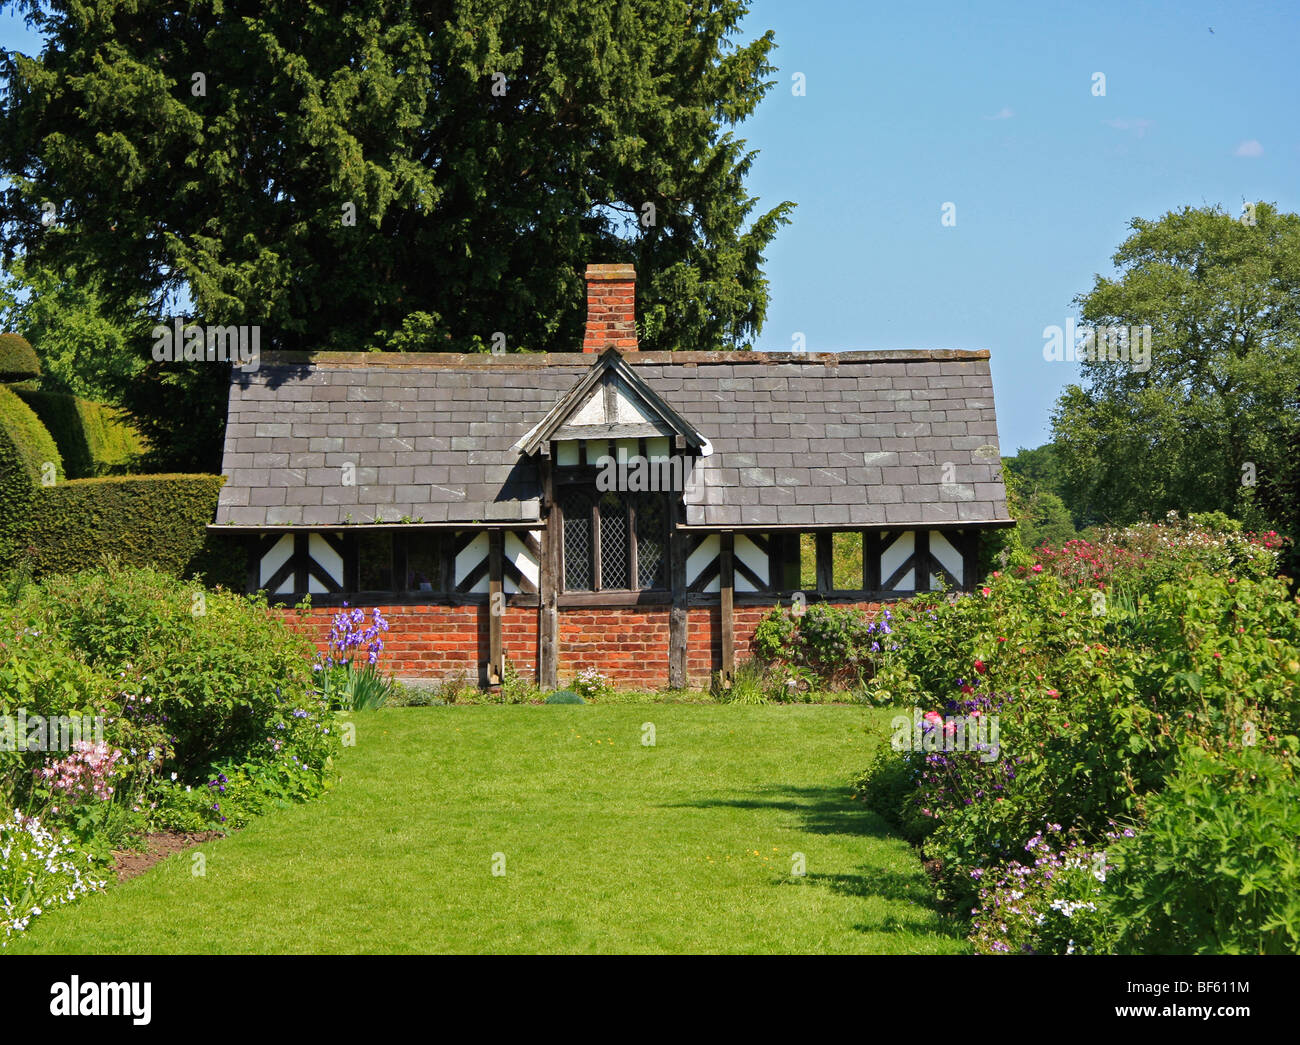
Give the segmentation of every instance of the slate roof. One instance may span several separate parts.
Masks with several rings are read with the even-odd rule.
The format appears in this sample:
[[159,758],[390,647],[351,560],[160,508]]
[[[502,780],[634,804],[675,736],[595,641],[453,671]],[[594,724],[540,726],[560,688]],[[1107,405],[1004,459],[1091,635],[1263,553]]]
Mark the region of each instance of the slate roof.
[[[641,379],[709,440],[715,452],[696,463],[697,483],[684,495],[688,527],[827,527],[1008,524],[987,351],[928,351],[838,353],[628,353],[624,359]],[[255,373],[232,372],[221,491],[214,527],[264,529],[397,523],[402,518],[426,524],[539,523],[540,493],[536,461],[510,449],[588,372],[596,357],[577,353],[501,356],[342,354],[267,354]],[[353,486],[342,479],[347,464],[356,467]]]

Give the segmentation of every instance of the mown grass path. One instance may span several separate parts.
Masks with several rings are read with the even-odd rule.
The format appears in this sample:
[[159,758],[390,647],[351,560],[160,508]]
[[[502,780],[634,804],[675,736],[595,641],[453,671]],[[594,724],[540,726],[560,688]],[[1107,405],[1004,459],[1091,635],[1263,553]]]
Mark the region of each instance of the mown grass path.
[[[345,751],[338,786],[320,801],[270,814],[229,838],[203,845],[207,873],[195,877],[192,851],[172,857],[139,878],[38,920],[11,953],[626,952],[944,953],[967,949],[935,911],[914,852],[848,796],[848,781],[864,762],[864,726],[877,711],[851,707],[647,705],[406,708],[356,715],[357,745]],[[791,875],[795,853],[803,853],[807,875]],[[641,744],[645,722],[654,726],[655,746]],[[494,854],[504,854],[504,876],[493,875]]]

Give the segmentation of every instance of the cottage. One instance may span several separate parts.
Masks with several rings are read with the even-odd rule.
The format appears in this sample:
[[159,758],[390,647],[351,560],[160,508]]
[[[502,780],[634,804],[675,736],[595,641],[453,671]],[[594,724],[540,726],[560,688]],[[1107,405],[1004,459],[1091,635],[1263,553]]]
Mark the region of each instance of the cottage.
[[[592,666],[623,684],[649,686],[700,684],[747,652],[755,625],[777,600],[823,600],[867,607],[943,586],[970,589],[984,530],[1011,525],[1002,484],[988,352],[947,350],[837,353],[639,352],[634,320],[632,267],[594,264],[587,270],[588,318],[582,353],[471,355],[374,353],[266,354],[257,372],[232,371],[221,492],[214,529],[242,535],[248,546],[248,586],[287,606],[311,594],[310,626],[320,640],[337,605],[380,606],[392,622],[386,661],[400,676],[436,678],[463,669],[491,686],[500,682],[505,660],[546,687]],[[645,482],[646,469],[672,480]]]

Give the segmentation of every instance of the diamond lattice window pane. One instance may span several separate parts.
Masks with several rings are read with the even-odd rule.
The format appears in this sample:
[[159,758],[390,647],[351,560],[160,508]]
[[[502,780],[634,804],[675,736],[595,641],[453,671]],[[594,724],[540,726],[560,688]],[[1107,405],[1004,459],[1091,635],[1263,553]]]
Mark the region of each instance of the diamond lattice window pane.
[[662,496],[646,496],[638,499],[636,506],[636,528],[638,571],[638,587],[644,589],[662,588],[666,586],[664,582],[665,562],[665,505]]
[[591,501],[585,494],[572,493],[561,499],[560,504],[563,520],[564,583],[567,590],[592,590],[592,550]]
[[621,497],[612,492],[606,492],[599,501],[600,521],[601,587],[605,589],[626,589],[630,588],[629,571],[629,539],[626,508]]

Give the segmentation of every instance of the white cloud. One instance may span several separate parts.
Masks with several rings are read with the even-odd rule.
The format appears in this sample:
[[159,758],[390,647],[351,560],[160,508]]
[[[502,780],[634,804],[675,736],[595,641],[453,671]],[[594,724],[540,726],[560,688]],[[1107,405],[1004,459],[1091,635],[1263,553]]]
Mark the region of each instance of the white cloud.
[[1005,106],[992,116],[985,116],[984,120],[1003,120],[1013,118],[1015,114],[1011,108]]
[[1238,157],[1256,158],[1262,156],[1264,151],[1263,147],[1259,141],[1254,139],[1239,142],[1233,154]]

